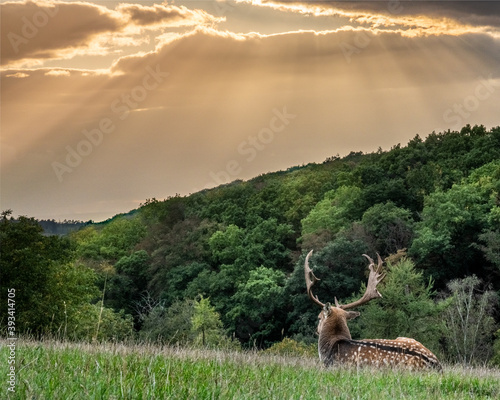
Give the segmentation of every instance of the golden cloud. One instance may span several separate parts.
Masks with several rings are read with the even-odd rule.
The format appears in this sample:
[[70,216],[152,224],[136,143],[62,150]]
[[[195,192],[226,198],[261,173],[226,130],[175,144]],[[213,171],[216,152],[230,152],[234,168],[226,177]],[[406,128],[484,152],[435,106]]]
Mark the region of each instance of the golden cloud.
[[141,26],[163,25],[174,26],[183,26],[206,25],[217,23],[226,20],[222,17],[215,17],[202,10],[192,10],[183,6],[163,5],[144,6],[139,4],[120,4],[116,9],[121,13],[128,16],[131,23]]
[[8,2],[1,5],[1,12],[2,23],[1,30],[2,46],[1,53],[3,65],[18,64],[36,65],[45,59],[69,57],[76,49],[88,47],[99,35],[123,29],[126,21],[117,13],[106,8],[87,3],[37,2],[28,1],[24,2]]
[[[107,190],[131,190],[128,195],[148,197],[153,186],[188,192],[192,181],[203,187],[210,178],[209,172],[222,170],[230,160],[237,160],[244,169],[243,177],[300,163],[339,152],[388,146],[405,139],[403,134],[425,133],[449,127],[442,113],[474,92],[479,76],[487,82],[486,97],[467,123],[478,120],[486,124],[497,123],[500,41],[488,35],[440,35],[410,38],[398,32],[374,32],[369,29],[352,27],[333,31],[299,31],[276,34],[238,34],[202,28],[167,39],[154,50],[121,58],[105,73],[97,74],[93,71],[60,69],[9,70],[2,73],[2,150],[9,154],[1,160],[11,204],[34,195],[38,202],[53,204],[54,209],[86,199],[101,198]],[[268,124],[275,107],[298,116],[261,154],[258,162],[249,164],[237,149]],[[96,130],[110,130],[109,120],[115,128],[102,139],[73,171],[64,175],[64,183],[59,182],[51,165],[66,162],[69,147],[75,151]],[[126,177],[126,182],[116,185],[118,177]],[[26,196],[19,195],[19,188],[26,188]]]
[[46,1],[36,2],[29,0],[22,2],[9,2],[1,4],[1,57],[4,68],[15,68],[42,65],[44,60],[55,59],[68,59],[80,54],[91,55],[101,55],[119,51],[116,47],[140,45],[146,39],[136,37],[141,31],[136,29],[161,29],[184,26],[211,25],[224,20],[217,18],[201,10],[190,10],[185,7],[158,5],[149,7],[136,4],[121,4],[114,10],[88,2],[66,2]]
[[442,1],[438,2],[418,1],[413,2],[397,0],[383,1],[332,1],[328,2],[317,0],[235,0],[241,3],[248,3],[256,6],[267,7],[283,11],[294,12],[317,17],[333,16],[346,17],[354,24],[372,28],[392,30],[396,28],[408,36],[447,34],[462,34],[468,32],[492,33],[498,36],[498,28],[500,28],[500,3],[495,1],[478,2],[472,1]]

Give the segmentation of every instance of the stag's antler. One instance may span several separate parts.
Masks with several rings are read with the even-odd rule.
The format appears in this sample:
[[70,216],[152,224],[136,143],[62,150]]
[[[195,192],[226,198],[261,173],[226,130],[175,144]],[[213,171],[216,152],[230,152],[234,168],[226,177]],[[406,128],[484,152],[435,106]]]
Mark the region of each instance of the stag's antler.
[[366,303],[373,299],[382,297],[381,293],[376,288],[379,283],[385,278],[386,274],[381,272],[381,268],[383,262],[379,254],[377,253],[378,260],[378,264],[375,270],[374,268],[375,266],[373,259],[367,255],[363,254],[370,262],[369,268],[370,272],[367,285],[366,290],[362,298],[354,302],[344,305],[339,305],[336,299],[335,300],[336,306],[343,309],[347,309],[356,307]]
[[308,295],[311,300],[322,308],[326,305],[319,301],[318,297],[313,295],[311,290],[315,283],[320,280],[314,275],[314,274],[312,270],[309,266],[309,259],[313,252],[313,250],[312,250],[307,254],[304,267],[305,271],[305,277]]

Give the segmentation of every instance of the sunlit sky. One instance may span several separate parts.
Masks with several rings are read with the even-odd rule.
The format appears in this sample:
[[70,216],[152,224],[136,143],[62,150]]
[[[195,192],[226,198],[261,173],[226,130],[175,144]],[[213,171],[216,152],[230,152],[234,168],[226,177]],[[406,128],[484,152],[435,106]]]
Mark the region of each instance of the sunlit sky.
[[384,1],[358,2],[261,0],[135,1],[1,1],[1,209],[41,219],[71,219],[100,221],[135,208],[149,198],[162,199],[177,193],[184,195],[237,179],[243,179],[356,151],[371,152],[406,143],[418,133],[422,138],[434,131],[455,130],[467,124],[482,124],[489,128],[500,125],[500,1]]

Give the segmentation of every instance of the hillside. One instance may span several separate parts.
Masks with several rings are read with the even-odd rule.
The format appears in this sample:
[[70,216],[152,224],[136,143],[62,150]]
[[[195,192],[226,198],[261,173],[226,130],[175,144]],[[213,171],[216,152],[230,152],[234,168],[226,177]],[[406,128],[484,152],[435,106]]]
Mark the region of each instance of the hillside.
[[[480,280],[473,288],[478,295],[488,288],[492,294],[500,289],[500,126],[487,131],[483,126],[466,126],[459,132],[432,133],[424,139],[417,136],[405,146],[397,145],[390,150],[367,154],[353,152],[345,157],[331,157],[321,164],[311,164],[232,183],[186,196],[177,196],[164,200],[149,199],[130,216],[113,218],[110,222],[85,227],[70,236],[71,255],[63,262],[90,273],[97,289],[89,298],[94,313],[98,312],[96,301],[102,297],[111,321],[133,318],[135,333],[142,338],[182,343],[195,340],[192,332],[193,301],[209,299],[209,311],[220,320],[219,330],[248,346],[266,347],[286,336],[305,342],[314,342],[316,311],[304,293],[303,256],[311,249],[315,250],[313,262],[321,280],[317,292],[324,300],[346,299],[357,293],[365,279],[366,260],[360,255],[378,253],[384,258],[397,253],[406,255],[412,264],[409,270],[415,280],[400,285],[437,305],[438,298],[451,298],[450,281],[474,275]],[[429,306],[429,315],[411,317],[420,318],[438,335],[445,335],[437,310]],[[495,317],[491,307],[487,339],[488,355],[482,359],[491,358]],[[352,329],[353,335],[367,334],[366,320]],[[396,336],[411,334],[413,328],[401,326]],[[452,351],[446,347],[433,349],[452,357]],[[168,322],[173,315],[183,315],[183,321]],[[436,337],[434,346],[441,347],[444,337]],[[397,269],[391,275],[396,279]]]
[[92,221],[85,222],[81,221],[56,221],[53,219],[51,220],[38,220],[39,223],[43,229],[45,235],[61,235],[59,236],[67,235],[82,228],[83,227],[92,223]]

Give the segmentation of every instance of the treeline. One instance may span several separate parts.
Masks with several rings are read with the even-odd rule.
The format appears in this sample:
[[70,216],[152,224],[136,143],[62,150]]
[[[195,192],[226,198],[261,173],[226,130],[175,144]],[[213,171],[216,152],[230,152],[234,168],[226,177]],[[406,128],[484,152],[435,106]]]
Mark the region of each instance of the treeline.
[[73,220],[56,221],[53,219],[49,220],[38,220],[38,222],[47,236],[52,235],[57,235],[61,236],[70,234],[71,232],[76,231],[87,225],[94,223],[91,220],[86,222]]
[[384,298],[365,307],[351,330],[353,337],[413,337],[444,357],[465,362],[493,360],[500,364],[500,341],[494,342],[499,320],[497,303],[500,286],[500,127],[487,130],[482,126],[466,126],[459,132],[433,133],[423,140],[418,135],[406,145],[370,154],[352,153],[344,157],[332,157],[323,162],[260,176],[247,182],[240,181],[183,197],[176,196],[163,201],[149,200],[132,216],[116,218],[105,224],[90,225],[66,237],[37,239],[37,224],[27,217],[14,224],[5,214],[2,221],[2,292],[8,287],[16,287],[24,304],[18,315],[23,327],[37,333],[58,331],[71,338],[121,338],[127,335],[172,343],[194,343],[267,347],[287,337],[303,343],[313,343],[318,311],[305,294],[303,264],[305,253],[314,248],[313,262],[316,275],[322,279],[314,290],[322,301],[345,300],[359,295],[367,266],[363,253],[387,259],[387,279],[379,286]]

